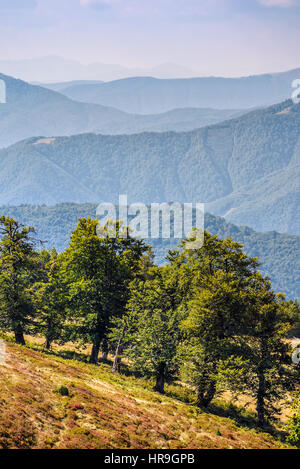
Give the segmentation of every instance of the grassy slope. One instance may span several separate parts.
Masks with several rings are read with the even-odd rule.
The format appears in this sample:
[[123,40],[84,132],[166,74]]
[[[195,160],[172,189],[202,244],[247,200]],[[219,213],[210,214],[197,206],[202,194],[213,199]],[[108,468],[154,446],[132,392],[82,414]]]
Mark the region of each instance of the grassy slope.
[[[41,352],[7,343],[7,355],[5,364],[0,365],[0,448],[205,448],[277,448],[283,445],[268,434],[240,427],[231,420],[211,414],[199,412],[193,407],[172,398],[154,393],[145,381],[131,377],[117,376],[111,373],[107,365],[94,366],[41,353]],[[53,391],[63,384],[68,387],[70,395],[64,397]]]

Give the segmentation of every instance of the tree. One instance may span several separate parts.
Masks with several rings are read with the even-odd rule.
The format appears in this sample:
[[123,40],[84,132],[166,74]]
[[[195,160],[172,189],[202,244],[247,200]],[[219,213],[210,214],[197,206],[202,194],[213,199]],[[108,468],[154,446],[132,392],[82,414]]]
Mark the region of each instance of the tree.
[[43,334],[46,340],[45,347],[49,350],[53,341],[58,340],[63,338],[63,328],[65,321],[65,314],[67,303],[67,291],[64,279],[61,273],[61,256],[57,254],[56,249],[49,251],[43,250],[40,254],[40,261],[42,265],[41,279],[34,284],[35,302],[35,307],[37,312],[36,327],[36,331]]
[[128,305],[128,311],[123,323],[123,328],[126,327],[126,348],[125,352],[129,359],[132,367],[143,376],[155,378],[155,383],[154,390],[164,394],[165,381],[173,377],[177,370],[176,350],[180,334],[179,328],[180,314],[173,296],[168,282],[171,271],[168,267],[162,267],[152,269],[152,278],[145,281],[135,280],[131,285],[131,296]]
[[123,315],[128,297],[128,284],[138,273],[138,266],[139,260],[147,248],[142,241],[131,238],[129,233],[124,233],[121,223],[110,221],[102,228],[97,221],[90,218],[80,218],[76,229],[72,234],[70,244],[63,255],[63,271],[69,290],[69,309],[73,324],[71,337],[81,339],[84,343],[89,342],[93,344],[90,359],[90,363],[97,363],[101,343],[106,340],[112,317]]
[[33,237],[34,232],[34,228],[30,227],[25,227],[10,217],[0,216],[0,310],[1,314],[0,319],[0,327],[4,330],[9,331],[13,331],[17,344],[25,345],[24,335],[30,328],[34,316],[33,299],[31,287],[34,282],[37,254],[34,250],[34,246],[36,241]]
[[289,344],[286,339],[289,329],[299,321],[300,313],[298,302],[286,301],[284,294],[275,294],[272,290],[269,280],[263,277],[260,273],[256,273],[253,281],[246,295],[248,305],[246,321],[247,326],[238,338],[238,346],[233,356],[219,367],[219,372],[227,386],[232,391],[240,390],[256,399],[256,405],[258,425],[263,428],[267,423],[274,419],[279,410],[278,402],[285,397],[287,392],[293,389],[297,376],[297,371],[291,364],[291,352]]
[[[130,227],[124,227],[122,221],[114,221],[111,219],[106,221],[105,225],[97,224],[97,234],[102,238],[102,242],[107,246],[110,252],[115,253],[122,265],[121,281],[122,285],[122,296],[115,295],[115,298],[119,303],[113,318],[120,319],[125,311],[126,305],[129,299],[130,292],[129,285],[132,280],[136,278],[144,279],[147,273],[153,264],[153,256],[152,247],[145,245],[143,240],[137,239],[130,236],[131,231]],[[102,341],[102,356],[106,360],[111,343],[108,337],[108,328],[107,328]],[[120,356],[122,349],[122,344],[123,338],[118,342],[115,350],[116,362],[120,368],[119,360],[116,356]],[[107,275],[111,278],[117,274],[110,269],[110,263],[106,267]]]
[[207,407],[220,387],[218,369],[221,363],[233,354],[237,346],[236,342],[244,327],[245,300],[246,280],[242,284],[240,278],[236,278],[234,273],[226,273],[220,270],[202,280],[202,286],[195,291],[188,305],[188,315],[181,325],[182,330],[186,333],[186,338],[179,350],[182,366],[182,377],[197,389],[197,406],[202,407]]
[[292,389],[295,381],[295,371],[289,362],[291,353],[290,346],[286,340],[288,330],[299,321],[300,311],[298,302],[286,301],[284,294],[275,294],[268,279],[257,274],[257,280],[250,293],[249,337],[244,338],[243,351],[250,364],[247,371],[247,381],[249,392],[256,400],[256,407],[259,426],[265,427],[267,420],[272,420],[279,409],[277,404],[285,395],[287,391]]
[[185,378],[197,388],[197,401],[199,406],[207,407],[215,395],[218,387],[218,364],[229,356],[234,346],[234,339],[241,333],[247,306],[245,299],[245,291],[248,289],[258,264],[257,259],[248,257],[242,250],[242,246],[229,238],[222,240],[205,232],[203,246],[198,249],[189,249],[189,239],[184,240],[177,251],[170,252],[169,259],[173,268],[183,272],[188,271],[190,280],[187,285],[185,302],[182,306],[185,318],[181,325],[186,338],[179,350],[179,354],[182,365],[181,369]]

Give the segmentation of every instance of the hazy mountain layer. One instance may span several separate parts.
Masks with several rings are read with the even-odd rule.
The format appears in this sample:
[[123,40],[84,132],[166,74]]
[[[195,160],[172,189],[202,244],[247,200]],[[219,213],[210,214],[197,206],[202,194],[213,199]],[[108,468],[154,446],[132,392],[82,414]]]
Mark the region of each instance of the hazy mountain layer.
[[273,229],[299,234],[299,201],[300,179],[299,175],[300,121],[300,105],[293,105],[291,100],[264,110],[255,111],[239,118],[192,132],[144,133],[133,135],[108,136],[91,134],[84,134],[71,137],[46,138],[37,137],[26,140],[0,151],[0,204],[15,204],[28,203],[49,205],[61,202],[99,202],[103,200],[117,202],[120,194],[128,194],[129,203],[140,201],[148,203],[168,201],[212,203],[207,208],[215,213],[233,217],[236,224],[245,223],[259,229]]
[[85,65],[75,60],[66,59],[55,55],[50,55],[34,59],[12,60],[0,60],[0,68],[5,74],[14,76],[28,81],[51,82],[58,82],[64,80],[101,80],[108,81],[135,76],[152,76],[160,78],[172,78],[197,76],[196,72],[185,67],[171,63],[163,63],[151,68],[132,68],[123,66],[119,64],[108,64],[97,62]]
[[198,109],[176,110],[166,114],[146,116],[131,115],[115,109],[99,105],[80,103],[72,100],[55,91],[26,83],[0,74],[0,79],[5,80],[7,93],[7,102],[0,105],[0,147],[4,147],[23,139],[36,135],[58,136],[67,135],[72,135],[85,132],[92,132],[108,134],[135,133],[143,131],[159,131],[174,130],[179,131],[190,130],[225,120],[240,113],[236,111],[222,111],[207,109]]
[[126,112],[144,114],[162,113],[177,108],[190,108],[243,109],[269,106],[290,98],[293,91],[292,84],[293,80],[300,78],[300,68],[286,73],[253,76],[242,78],[219,78],[215,77],[182,79],[158,79],[146,77],[129,78],[101,84],[73,84],[60,91],[72,99],[80,101],[115,107]]

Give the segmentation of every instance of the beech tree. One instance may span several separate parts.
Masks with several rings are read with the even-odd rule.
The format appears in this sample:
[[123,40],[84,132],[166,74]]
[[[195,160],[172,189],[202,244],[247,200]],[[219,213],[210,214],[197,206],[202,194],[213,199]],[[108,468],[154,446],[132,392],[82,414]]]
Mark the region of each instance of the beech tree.
[[250,364],[247,370],[247,374],[244,378],[247,382],[249,393],[255,398],[258,422],[259,426],[264,427],[267,421],[272,419],[278,411],[278,403],[286,394],[288,390],[292,390],[296,379],[296,371],[290,361],[291,352],[290,347],[286,340],[288,330],[299,322],[300,314],[299,303],[286,300],[284,294],[275,294],[268,279],[257,274],[257,280],[251,292],[251,312],[249,324],[249,336],[243,342],[243,352]]
[[97,363],[101,343],[106,340],[112,318],[123,314],[128,297],[128,284],[138,273],[138,264],[141,257],[147,248],[142,241],[131,238],[129,233],[125,236],[121,235],[122,226],[120,222],[109,222],[100,231],[98,221],[90,218],[80,218],[77,227],[72,234],[70,243],[63,256],[63,274],[68,285],[69,297],[69,317],[72,318],[73,325],[70,337],[76,338],[85,342],[92,342],[92,350],[90,358],[91,363]]
[[189,238],[181,243],[179,250],[171,253],[170,261],[173,268],[186,269],[193,273],[187,294],[187,299],[183,307],[185,317],[180,327],[185,334],[185,339],[179,350],[179,356],[182,364],[181,368],[183,377],[196,388],[198,406],[207,407],[215,395],[218,389],[218,364],[230,355],[234,346],[234,339],[242,332],[245,325],[247,303],[245,295],[258,265],[257,259],[248,257],[242,250],[242,246],[229,238],[224,240],[205,232],[204,243],[201,248],[192,250],[188,249]]
[[23,345],[25,344],[24,333],[29,331],[34,317],[33,297],[31,289],[35,277],[37,255],[34,250],[34,246],[36,241],[33,235],[35,230],[31,227],[25,227],[14,219],[9,217],[1,216],[0,219],[0,325],[2,330],[14,332],[16,343]]
[[40,279],[34,285],[35,308],[37,313],[35,331],[42,334],[45,338],[45,347],[49,350],[53,341],[63,340],[67,301],[67,290],[63,276],[61,274],[61,256],[57,254],[56,249],[49,251],[43,250],[39,255],[40,262],[42,265]]
[[243,334],[238,337],[238,345],[229,360],[223,362],[219,368],[219,372],[222,376],[223,381],[232,392],[240,391],[254,398],[256,406],[258,425],[263,428],[276,417],[280,409],[278,405],[293,388],[296,381],[298,372],[291,362],[291,351],[290,346],[286,339],[290,328],[299,322],[300,312],[298,303],[286,299],[283,294],[275,294],[271,288],[270,282],[259,273],[256,273],[250,288],[246,293],[248,307],[246,321],[246,327]]
[[[161,268],[156,267],[149,271],[147,280],[137,280],[131,283],[130,288],[131,295],[127,308],[127,313],[123,320],[123,326],[127,329],[123,340],[125,347],[125,353],[129,360],[132,367],[142,375],[146,377],[153,377],[155,381],[154,391],[164,393],[165,382],[176,375],[178,368],[176,353],[180,335],[179,325],[181,318],[180,305],[181,299],[177,283],[178,279],[172,268],[166,266]],[[121,324],[118,331],[123,331]]]
[[188,305],[188,317],[180,324],[186,336],[179,350],[182,364],[181,370],[183,378],[197,389],[197,406],[202,407],[207,407],[219,389],[218,372],[218,366],[232,354],[236,346],[236,339],[245,327],[245,322],[242,316],[245,311],[245,302],[246,280],[242,288],[241,280],[235,277],[234,273],[227,273],[219,271],[204,280],[201,288],[196,290]]

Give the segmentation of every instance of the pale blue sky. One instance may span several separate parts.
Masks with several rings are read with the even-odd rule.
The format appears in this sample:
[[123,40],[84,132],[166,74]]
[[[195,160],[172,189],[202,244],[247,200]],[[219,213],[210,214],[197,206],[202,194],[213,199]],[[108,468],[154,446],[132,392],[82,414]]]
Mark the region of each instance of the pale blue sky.
[[173,62],[190,68],[202,75],[212,75],[235,76],[285,70],[300,67],[300,0],[0,0],[0,59],[17,59],[38,57],[53,54],[87,63],[91,62],[116,63],[131,67],[151,67],[164,62]]

